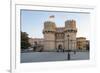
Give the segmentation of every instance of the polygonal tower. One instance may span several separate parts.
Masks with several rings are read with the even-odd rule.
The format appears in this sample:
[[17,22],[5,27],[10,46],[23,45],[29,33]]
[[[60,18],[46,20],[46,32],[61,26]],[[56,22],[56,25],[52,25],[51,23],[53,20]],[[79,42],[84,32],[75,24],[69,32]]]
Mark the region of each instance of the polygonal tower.
[[44,24],[43,35],[44,33],[44,51],[54,51],[55,49],[55,37],[56,27],[55,22],[48,20],[49,21],[45,21]]
[[65,50],[75,50],[76,48],[76,32],[77,34],[76,21],[74,20],[68,20],[66,21],[65,22],[65,31],[64,29],[65,35],[65,39],[64,37],[65,45]]

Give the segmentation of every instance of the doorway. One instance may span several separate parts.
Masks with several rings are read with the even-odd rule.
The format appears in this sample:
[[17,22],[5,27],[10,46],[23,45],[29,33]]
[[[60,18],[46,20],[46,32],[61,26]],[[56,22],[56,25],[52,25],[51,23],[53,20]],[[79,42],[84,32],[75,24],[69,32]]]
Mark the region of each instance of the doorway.
[[64,52],[63,47],[62,49],[62,44],[59,44],[58,47],[57,51],[60,52]]

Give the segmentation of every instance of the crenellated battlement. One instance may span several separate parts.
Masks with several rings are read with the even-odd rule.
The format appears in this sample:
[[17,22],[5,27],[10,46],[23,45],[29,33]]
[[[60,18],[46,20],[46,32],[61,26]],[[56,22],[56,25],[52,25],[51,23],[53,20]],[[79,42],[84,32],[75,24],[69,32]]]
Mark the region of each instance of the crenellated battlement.
[[45,20],[44,25],[43,33],[48,32],[55,32],[56,30],[56,24],[54,22],[50,21],[46,21]]
[[65,27],[68,28],[76,28],[76,21],[74,20],[68,20],[66,21],[65,22]]

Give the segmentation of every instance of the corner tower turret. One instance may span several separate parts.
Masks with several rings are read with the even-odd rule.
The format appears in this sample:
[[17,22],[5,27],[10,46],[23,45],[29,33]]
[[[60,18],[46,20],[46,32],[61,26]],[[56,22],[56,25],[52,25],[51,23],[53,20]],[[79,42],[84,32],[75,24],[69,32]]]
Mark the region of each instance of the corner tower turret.
[[[54,22],[50,20],[46,21],[44,23],[43,35],[44,33],[44,51],[54,51],[55,47],[55,38],[56,26],[55,22]],[[51,15],[50,18],[51,20]],[[52,17],[53,17],[53,16],[52,15]]]
[[75,50],[76,48],[76,32],[77,34],[76,21],[74,20],[69,20],[65,21],[65,28],[64,33],[65,31],[65,40],[64,38],[65,42],[65,49],[68,50]]

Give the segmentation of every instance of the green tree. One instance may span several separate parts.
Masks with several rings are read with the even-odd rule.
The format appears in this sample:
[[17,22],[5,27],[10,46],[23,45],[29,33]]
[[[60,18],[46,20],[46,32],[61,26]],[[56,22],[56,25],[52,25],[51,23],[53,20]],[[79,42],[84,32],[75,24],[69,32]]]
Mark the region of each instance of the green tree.
[[29,41],[28,43],[29,38],[27,33],[25,32],[21,32],[21,49],[27,49],[30,45]]

